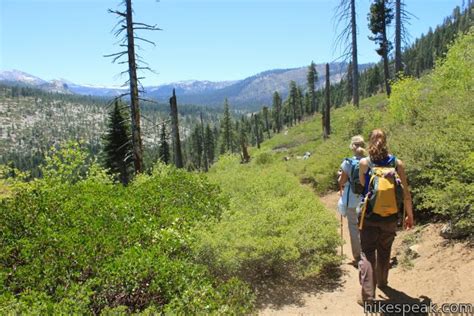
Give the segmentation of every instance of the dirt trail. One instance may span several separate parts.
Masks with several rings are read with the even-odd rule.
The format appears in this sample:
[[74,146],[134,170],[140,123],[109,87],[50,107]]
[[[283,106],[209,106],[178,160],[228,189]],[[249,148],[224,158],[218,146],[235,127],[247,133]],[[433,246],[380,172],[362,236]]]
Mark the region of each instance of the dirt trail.
[[[411,303],[423,301],[435,303],[439,306],[444,303],[474,303],[474,250],[465,243],[449,243],[439,236],[440,225],[429,224],[411,231],[398,232],[392,250],[392,257],[396,257],[398,262],[390,271],[389,280],[390,291],[384,293],[377,289],[377,299]],[[268,289],[273,293],[279,294],[271,296],[259,311],[259,315],[364,315],[363,308],[356,303],[360,292],[358,280],[358,270],[350,264],[352,259],[346,219],[344,217],[343,236],[344,242],[343,251],[346,258],[343,262],[338,280],[327,283],[315,283],[307,282],[302,285],[296,284],[285,284],[275,285],[279,289]],[[335,216],[340,217],[336,210],[338,198],[338,193],[332,193],[320,198],[322,202],[329,210],[334,210]],[[408,250],[410,245],[415,252]]]

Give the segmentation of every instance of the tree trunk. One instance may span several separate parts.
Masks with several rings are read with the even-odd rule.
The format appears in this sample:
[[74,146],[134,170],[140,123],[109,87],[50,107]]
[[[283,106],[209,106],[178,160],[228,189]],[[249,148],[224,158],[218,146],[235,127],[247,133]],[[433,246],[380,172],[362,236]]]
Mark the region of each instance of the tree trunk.
[[173,89],[173,95],[170,99],[171,119],[172,129],[173,149],[175,166],[178,168],[183,168],[183,162],[181,149],[179,133],[178,116],[177,101],[175,93],[175,89]]
[[201,130],[201,136],[202,142],[203,154],[204,166],[205,172],[208,172],[208,150],[205,138],[204,128],[203,121],[203,117],[202,112],[200,112]]
[[268,140],[271,137],[270,132],[270,128],[268,114],[268,108],[264,107],[263,111],[264,115],[265,123],[265,127],[267,132]]
[[326,67],[326,79],[325,100],[325,106],[324,115],[323,113],[324,128],[323,135],[326,140],[330,134],[330,76],[329,65],[327,62]]
[[241,163],[248,163],[250,161],[250,157],[248,152],[246,143],[245,143],[244,139],[241,139],[241,146],[242,150]]
[[391,92],[391,90],[389,80],[389,66],[387,53],[385,50],[383,58],[384,70],[384,78],[385,88],[387,96],[390,96]]
[[396,0],[395,4],[395,8],[396,12],[395,13],[395,73],[396,75],[404,69],[402,69],[401,48],[401,0]]
[[391,91],[389,81],[389,69],[388,52],[388,48],[389,48],[387,36],[386,20],[385,11],[386,5],[386,1],[383,1],[383,9],[381,14],[383,15],[382,20],[382,26],[383,54],[382,54],[384,70],[384,82],[387,96],[390,96]]
[[354,106],[359,107],[359,79],[358,67],[357,44],[357,34],[356,19],[355,0],[351,0],[351,21],[352,43],[352,102]]
[[256,143],[258,149],[260,149],[260,140],[258,124],[258,118],[256,113],[254,116],[255,127],[255,131]]
[[131,0],[126,0],[126,16],[127,30],[128,52],[129,75],[131,102],[131,120],[132,138],[133,154],[135,173],[141,173],[143,170],[143,152],[141,136],[140,117],[140,113],[138,89],[138,81],[136,69],[137,68],[135,54],[135,50],[133,28],[132,11]]

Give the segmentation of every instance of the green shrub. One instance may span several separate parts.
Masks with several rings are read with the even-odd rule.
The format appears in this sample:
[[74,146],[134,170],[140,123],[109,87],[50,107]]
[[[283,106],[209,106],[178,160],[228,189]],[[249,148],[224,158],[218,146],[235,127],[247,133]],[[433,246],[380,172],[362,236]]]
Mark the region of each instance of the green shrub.
[[260,165],[264,165],[269,164],[273,161],[273,157],[271,153],[269,152],[264,152],[258,155],[257,154],[256,160],[256,164]]
[[201,261],[209,265],[214,273],[225,278],[236,276],[251,281],[262,278],[289,274],[298,277],[316,275],[326,268],[339,262],[336,249],[340,242],[337,232],[335,217],[324,209],[310,189],[301,186],[297,178],[285,171],[281,165],[239,164],[237,156],[222,157],[217,164],[213,166],[209,175],[210,179],[221,186],[230,199],[229,209],[223,214],[222,219],[217,225],[199,231],[195,247]]
[[[65,314],[117,313],[124,310],[128,312],[163,311],[168,303],[177,306],[187,299],[188,309],[201,313],[216,313],[224,309],[231,312],[249,312],[252,307],[253,297],[246,285],[237,280],[225,282],[215,278],[208,272],[207,267],[194,261],[190,245],[194,237],[195,226],[205,227],[217,221],[227,204],[216,185],[210,184],[205,178],[158,164],[152,174],[139,176],[129,186],[115,185],[100,176],[91,176],[91,168],[81,169],[81,177],[69,177],[76,174],[75,162],[62,167],[63,162],[73,162],[80,154],[66,150],[60,152],[64,160],[50,159],[55,166],[45,179],[34,181],[19,188],[16,193],[0,201],[0,302],[0,309],[6,313]],[[212,300],[213,304],[201,304]]]
[[474,172],[473,156],[474,148],[474,125],[472,121],[474,110],[472,106],[474,79],[474,31],[468,34],[460,36],[450,49],[445,59],[438,62],[434,72],[421,80],[407,78],[394,85],[389,107],[393,117],[393,122],[390,128],[392,149],[406,162],[408,175],[414,195],[414,203],[417,211],[440,216],[450,221],[457,232],[463,234],[474,234],[474,216],[471,208],[474,202],[474,185],[472,181]]

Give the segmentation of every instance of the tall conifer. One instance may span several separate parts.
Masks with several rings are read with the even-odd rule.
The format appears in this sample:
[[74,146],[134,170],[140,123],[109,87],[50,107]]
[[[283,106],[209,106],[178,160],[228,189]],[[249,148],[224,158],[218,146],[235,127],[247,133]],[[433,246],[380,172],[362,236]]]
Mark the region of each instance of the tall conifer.
[[116,175],[119,181],[124,184],[128,184],[132,174],[133,167],[132,148],[130,128],[128,122],[128,115],[122,110],[121,105],[116,99],[113,110],[110,112],[107,132],[104,137],[104,162],[105,166],[110,172],[112,174]]
[[389,81],[390,80],[388,55],[392,47],[391,43],[387,37],[387,28],[390,24],[393,18],[392,9],[387,4],[387,0],[374,0],[370,7],[369,20],[369,29],[374,35],[368,38],[380,46],[375,51],[383,58],[384,79],[385,87],[387,95],[389,96],[391,91]]
[[221,124],[221,133],[222,137],[221,150],[221,154],[225,153],[226,152],[232,152],[233,147],[232,144],[232,138],[233,140],[232,134],[233,132],[232,123],[231,119],[229,106],[227,98],[226,97],[224,104],[224,115]]
[[168,164],[170,161],[170,147],[167,139],[166,130],[165,124],[163,124],[161,128],[160,134],[159,153],[159,158],[163,163]]
[[273,118],[276,128],[277,133],[279,133],[282,129],[282,100],[278,92],[276,90],[273,95],[273,100],[272,105],[274,118]]
[[307,82],[310,104],[311,113],[318,112],[318,106],[316,100],[316,85],[318,78],[318,74],[317,72],[315,63],[312,61],[309,67],[308,66]]

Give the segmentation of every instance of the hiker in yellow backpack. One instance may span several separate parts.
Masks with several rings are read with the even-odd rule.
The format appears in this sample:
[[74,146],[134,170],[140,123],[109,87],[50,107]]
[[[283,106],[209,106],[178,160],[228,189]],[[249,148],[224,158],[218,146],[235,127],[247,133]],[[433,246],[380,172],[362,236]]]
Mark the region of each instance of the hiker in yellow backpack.
[[410,229],[413,225],[412,199],[409,191],[403,163],[394,156],[389,153],[385,133],[379,129],[375,129],[370,134],[368,148],[369,157],[360,160],[359,167],[359,179],[364,188],[364,199],[360,207],[359,222],[361,245],[361,259],[359,263],[359,269],[360,283],[362,287],[362,301],[370,301],[375,299],[375,286],[382,289],[388,285],[388,274],[390,266],[390,254],[397,228],[398,212],[404,211],[403,215],[405,228]]

